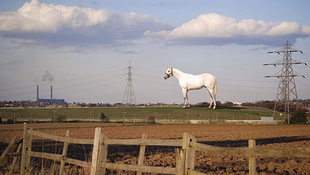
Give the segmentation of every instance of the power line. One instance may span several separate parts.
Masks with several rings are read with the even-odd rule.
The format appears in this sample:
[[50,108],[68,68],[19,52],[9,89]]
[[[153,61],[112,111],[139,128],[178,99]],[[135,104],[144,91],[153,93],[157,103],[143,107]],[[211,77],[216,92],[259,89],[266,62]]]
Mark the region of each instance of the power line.
[[227,90],[220,89],[217,91],[222,92],[231,92],[235,93],[250,94],[273,94],[273,93],[259,92],[253,92],[245,91],[241,91]]

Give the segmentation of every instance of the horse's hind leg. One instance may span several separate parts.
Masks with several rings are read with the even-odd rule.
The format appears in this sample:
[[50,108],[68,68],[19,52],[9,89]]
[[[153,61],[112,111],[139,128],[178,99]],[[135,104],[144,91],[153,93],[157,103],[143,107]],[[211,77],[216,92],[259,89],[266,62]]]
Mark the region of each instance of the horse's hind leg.
[[209,91],[210,99],[210,103],[209,108],[211,108],[213,103],[213,99],[211,93]]
[[213,93],[212,97],[213,99],[213,109],[216,109],[216,97]]
[[187,90],[187,95],[186,93],[187,99],[187,107],[190,108],[190,101],[189,94],[189,90]]
[[208,90],[210,97],[210,103],[209,108],[211,108],[212,106],[213,103],[213,108],[214,110],[216,107],[216,98],[214,94],[214,91],[212,89],[208,89]]

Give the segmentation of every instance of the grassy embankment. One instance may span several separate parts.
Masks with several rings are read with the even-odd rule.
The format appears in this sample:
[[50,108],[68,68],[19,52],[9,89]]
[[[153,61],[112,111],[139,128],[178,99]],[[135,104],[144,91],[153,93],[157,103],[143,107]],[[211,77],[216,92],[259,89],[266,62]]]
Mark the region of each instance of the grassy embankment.
[[[69,117],[69,121],[72,121],[84,119],[84,122],[89,122],[94,121],[100,118],[100,114],[103,113],[111,120],[136,119],[146,119],[152,116],[159,120],[163,119],[170,120],[175,120],[179,119],[188,120],[219,120],[223,119],[234,120],[259,120],[261,116],[272,116],[272,111],[268,109],[263,108],[259,108],[249,107],[238,109],[217,109],[215,110],[206,108],[198,107],[194,107],[186,109],[183,109],[179,107],[146,107],[142,108],[138,107],[134,107],[130,108],[59,108],[55,109],[47,108],[21,109],[15,109],[15,115],[16,121],[25,121],[29,120],[36,121],[42,120],[41,121],[49,122],[53,121],[55,114],[55,118],[63,118],[66,122]],[[14,117],[14,109],[0,109],[1,116],[2,120],[13,119]]]

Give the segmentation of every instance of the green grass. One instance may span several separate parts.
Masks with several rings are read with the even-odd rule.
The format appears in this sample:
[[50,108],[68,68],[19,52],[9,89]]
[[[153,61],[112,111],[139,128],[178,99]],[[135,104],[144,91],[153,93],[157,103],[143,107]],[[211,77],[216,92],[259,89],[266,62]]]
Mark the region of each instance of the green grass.
[[[220,119],[243,120],[249,119],[258,120],[262,116],[272,116],[272,111],[268,109],[262,108],[248,107],[240,109],[216,109],[216,110],[200,107],[194,107],[186,109],[182,109],[181,107],[146,107],[142,108],[138,107],[132,107],[130,108],[64,108],[50,109],[46,108],[24,109],[17,109],[15,112],[15,116],[17,120],[27,120],[32,118],[32,120],[41,119],[52,120],[54,117],[54,113],[56,118],[62,116],[60,117],[68,118],[68,116],[70,120],[79,119],[89,119],[90,115],[94,119],[98,119],[98,118],[102,112],[111,119],[124,119],[122,118],[130,119],[134,118],[139,119],[146,119],[151,116],[156,117],[159,119],[209,119]],[[1,117],[3,119],[13,119],[14,115],[14,111],[11,109],[0,109]]]

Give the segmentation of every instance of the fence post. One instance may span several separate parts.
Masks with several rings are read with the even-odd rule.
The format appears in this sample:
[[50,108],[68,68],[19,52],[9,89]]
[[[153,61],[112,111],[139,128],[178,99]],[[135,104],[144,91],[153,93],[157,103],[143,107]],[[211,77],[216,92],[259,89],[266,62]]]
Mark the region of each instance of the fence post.
[[[254,175],[256,172],[256,158],[252,156],[250,156],[249,159],[249,175]],[[250,148],[254,148],[256,145],[256,141],[254,139],[250,139],[249,141],[248,139],[248,147]]]
[[177,174],[175,175],[185,175],[185,157],[186,151],[185,149],[181,149],[177,148],[176,151],[176,164]]
[[185,174],[187,174],[186,171],[190,170],[194,170],[195,160],[195,150],[190,144],[190,143],[194,143],[196,142],[196,138],[188,133],[183,133],[182,149],[184,149],[186,150],[185,157],[185,164],[184,166],[185,170]]
[[[64,172],[65,161],[67,154],[68,146],[68,142],[64,142],[64,145],[62,154],[62,158],[61,162],[59,175],[62,175]],[[70,136],[70,132],[71,131],[67,130],[66,135],[66,137],[69,137]]]
[[101,158],[102,165],[101,168],[101,172],[102,174],[106,174],[106,164],[108,152],[108,145],[104,144],[104,140],[108,138],[103,134],[101,132],[100,137],[101,143],[99,149],[100,149],[100,153],[99,155]]
[[29,128],[27,124],[25,122],[24,124],[23,139],[22,156],[21,163],[21,167],[20,174],[22,175],[26,173],[29,169],[30,161],[30,157],[29,152],[31,152],[31,145],[32,139],[30,134],[29,133]]
[[100,169],[101,158],[100,149],[100,144],[102,144],[102,139],[100,138],[101,134],[101,129],[100,127],[96,127],[95,130],[94,142],[93,147],[92,159],[91,166],[91,175],[96,175],[101,174]]
[[[145,153],[146,146],[145,145],[141,145],[140,148],[139,156],[138,161],[138,165],[139,165],[143,166],[143,162]],[[143,134],[142,136],[142,140],[147,139],[147,134]],[[142,173],[143,172],[139,171],[138,170],[137,175],[141,175]]]

